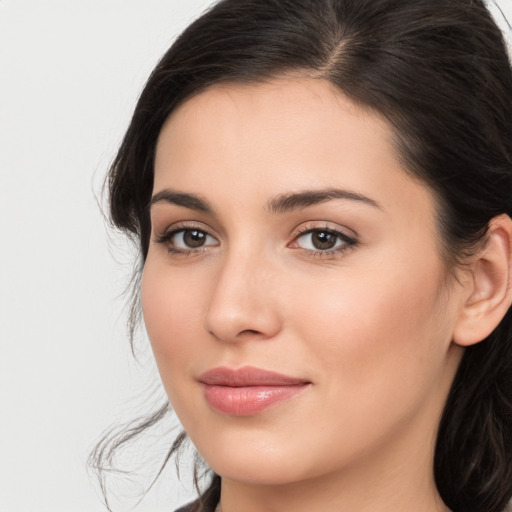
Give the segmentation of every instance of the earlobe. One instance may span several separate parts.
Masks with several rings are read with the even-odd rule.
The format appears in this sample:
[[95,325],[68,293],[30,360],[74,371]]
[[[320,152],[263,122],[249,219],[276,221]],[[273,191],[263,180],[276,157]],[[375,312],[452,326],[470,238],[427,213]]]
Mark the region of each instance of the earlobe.
[[454,342],[462,346],[469,346],[484,340],[498,325],[508,310],[512,302],[512,220],[506,215],[501,215],[491,220],[489,227],[485,244],[474,257],[468,279],[464,286],[467,291],[455,327],[453,337]]

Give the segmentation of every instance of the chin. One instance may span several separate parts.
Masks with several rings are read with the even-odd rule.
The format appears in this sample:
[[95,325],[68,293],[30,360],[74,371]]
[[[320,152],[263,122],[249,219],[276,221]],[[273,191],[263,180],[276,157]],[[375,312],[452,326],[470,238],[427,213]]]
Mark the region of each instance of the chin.
[[298,467],[292,467],[289,461],[283,464],[273,459],[262,460],[261,458],[255,459],[248,456],[243,460],[240,458],[223,460],[218,463],[210,466],[215,473],[226,479],[249,485],[267,486],[278,486],[291,484],[303,480],[306,476],[297,471]]
[[203,451],[201,446],[197,447],[201,455],[212,470],[223,478],[251,485],[286,485],[312,477],[315,472],[308,462],[307,453],[290,444],[288,446],[285,439],[266,439],[260,434],[255,435],[255,439],[241,439],[242,436],[230,436],[223,442],[209,442]]

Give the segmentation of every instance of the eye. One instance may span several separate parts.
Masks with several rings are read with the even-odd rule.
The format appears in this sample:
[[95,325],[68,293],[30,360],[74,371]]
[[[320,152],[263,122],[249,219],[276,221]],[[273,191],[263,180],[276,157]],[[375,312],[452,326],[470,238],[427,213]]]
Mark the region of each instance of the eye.
[[214,246],[218,245],[218,241],[204,230],[193,228],[179,228],[165,233],[156,239],[157,243],[165,245],[170,252],[181,253],[185,253],[210,246]]
[[216,240],[212,236],[203,231],[195,229],[184,229],[174,233],[170,240],[176,248],[185,249],[194,249],[202,247],[206,245],[216,245]]
[[342,232],[328,228],[317,228],[304,231],[296,237],[291,247],[296,247],[310,251],[328,253],[342,251],[356,244],[356,240]]
[[328,250],[334,248],[342,242],[337,235],[331,232],[325,231],[313,231],[303,235],[298,238],[298,245],[303,248],[307,249],[316,250]]

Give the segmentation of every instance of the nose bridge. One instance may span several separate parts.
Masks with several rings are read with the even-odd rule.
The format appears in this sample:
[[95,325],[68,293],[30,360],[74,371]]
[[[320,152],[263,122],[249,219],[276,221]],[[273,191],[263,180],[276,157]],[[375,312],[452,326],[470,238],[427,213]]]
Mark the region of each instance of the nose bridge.
[[280,329],[279,313],[274,303],[272,291],[275,274],[269,261],[264,255],[262,251],[257,251],[252,248],[239,245],[226,253],[222,262],[208,308],[206,318],[206,329],[216,337],[224,341],[237,341],[250,335],[265,339],[274,336]]

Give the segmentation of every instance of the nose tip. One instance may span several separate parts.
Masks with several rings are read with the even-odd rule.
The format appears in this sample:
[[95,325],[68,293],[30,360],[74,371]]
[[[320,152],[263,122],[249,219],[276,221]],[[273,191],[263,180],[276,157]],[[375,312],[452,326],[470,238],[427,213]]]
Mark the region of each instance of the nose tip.
[[255,339],[265,340],[273,337],[280,331],[280,324],[277,312],[273,310],[270,303],[260,296],[261,290],[257,293],[251,293],[249,287],[240,292],[232,288],[234,283],[230,283],[230,290],[222,289],[217,289],[213,300],[208,311],[206,319],[206,327],[210,334],[220,341],[231,342],[239,342],[244,340]]
[[280,331],[281,325],[279,312],[270,290],[271,279],[268,270],[259,273],[254,269],[243,268],[239,261],[238,265],[225,266],[213,291],[206,316],[205,325],[206,330],[218,340],[226,342],[239,342],[244,340],[255,339],[265,340],[273,337]]
[[[270,319],[259,316],[244,317],[238,314],[229,316],[221,315],[217,313],[209,314],[207,318],[207,329],[210,334],[218,340],[226,342],[240,342],[246,340],[261,340],[270,339],[276,335],[279,330],[276,322],[272,322]],[[253,328],[245,328],[249,325],[253,326]]]

